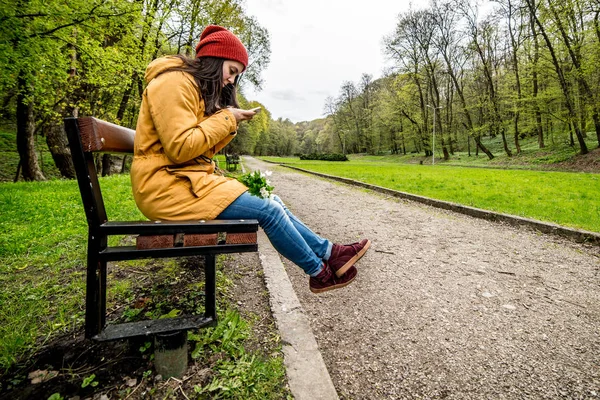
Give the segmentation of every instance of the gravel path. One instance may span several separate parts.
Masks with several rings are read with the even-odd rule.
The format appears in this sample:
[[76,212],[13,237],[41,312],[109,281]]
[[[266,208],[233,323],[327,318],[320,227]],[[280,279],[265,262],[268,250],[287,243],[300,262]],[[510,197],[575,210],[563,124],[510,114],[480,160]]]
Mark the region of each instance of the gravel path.
[[576,244],[562,239],[400,200],[303,174],[245,157],[244,162],[249,169],[273,170],[272,182],[276,192],[295,214],[316,232],[336,242],[353,242],[363,237],[371,238],[373,245],[358,265],[359,276],[346,288],[314,296],[308,289],[308,279],[299,268],[284,260],[292,282],[313,329],[332,379],[341,398],[354,399],[428,398],[491,399],[600,398],[600,248]]

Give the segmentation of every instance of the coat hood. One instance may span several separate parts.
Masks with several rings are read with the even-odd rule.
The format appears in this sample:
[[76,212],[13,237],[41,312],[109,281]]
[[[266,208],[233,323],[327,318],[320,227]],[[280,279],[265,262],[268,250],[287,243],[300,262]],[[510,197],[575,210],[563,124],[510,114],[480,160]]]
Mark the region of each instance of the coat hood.
[[149,64],[145,72],[145,80],[147,84],[153,79],[170,68],[174,68],[183,66],[183,61],[179,58],[171,56],[156,59]]

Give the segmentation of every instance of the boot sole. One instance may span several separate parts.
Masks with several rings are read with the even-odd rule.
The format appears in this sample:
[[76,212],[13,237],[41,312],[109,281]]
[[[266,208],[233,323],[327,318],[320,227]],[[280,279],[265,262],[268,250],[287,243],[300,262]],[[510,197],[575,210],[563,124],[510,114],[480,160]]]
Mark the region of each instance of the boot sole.
[[372,241],[368,240],[366,245],[353,257],[345,264],[335,272],[335,273],[338,278],[345,274],[349,268],[353,266],[356,262],[358,262],[370,247]]
[[353,278],[346,282],[333,285],[325,288],[317,289],[310,287],[310,291],[314,293],[322,293],[327,291],[341,288],[346,286],[352,282],[356,278],[356,274]]

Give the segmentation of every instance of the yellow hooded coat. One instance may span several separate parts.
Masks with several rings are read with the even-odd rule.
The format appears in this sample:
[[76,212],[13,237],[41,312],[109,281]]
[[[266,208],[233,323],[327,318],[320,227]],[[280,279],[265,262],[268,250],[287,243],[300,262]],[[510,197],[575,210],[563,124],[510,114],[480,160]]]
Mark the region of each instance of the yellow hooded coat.
[[198,87],[190,74],[178,71],[163,72],[170,68],[182,66],[182,61],[174,57],[165,57],[153,61],[146,70],[145,78],[148,84],[144,92],[136,129],[131,177],[134,198],[141,212],[150,220],[187,220],[214,219],[230,204],[248,189],[237,180],[213,174],[215,167],[212,157],[235,137],[237,125],[234,115],[226,108],[206,117],[204,102],[200,97]]

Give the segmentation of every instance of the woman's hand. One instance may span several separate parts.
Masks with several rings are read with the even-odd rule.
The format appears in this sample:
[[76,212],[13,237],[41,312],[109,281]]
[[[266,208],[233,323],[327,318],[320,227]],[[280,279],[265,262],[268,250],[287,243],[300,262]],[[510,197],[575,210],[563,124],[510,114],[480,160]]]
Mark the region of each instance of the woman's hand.
[[242,121],[250,120],[255,116],[257,112],[255,111],[249,110],[245,110],[237,108],[229,107],[228,110],[233,113],[237,123],[241,122]]

